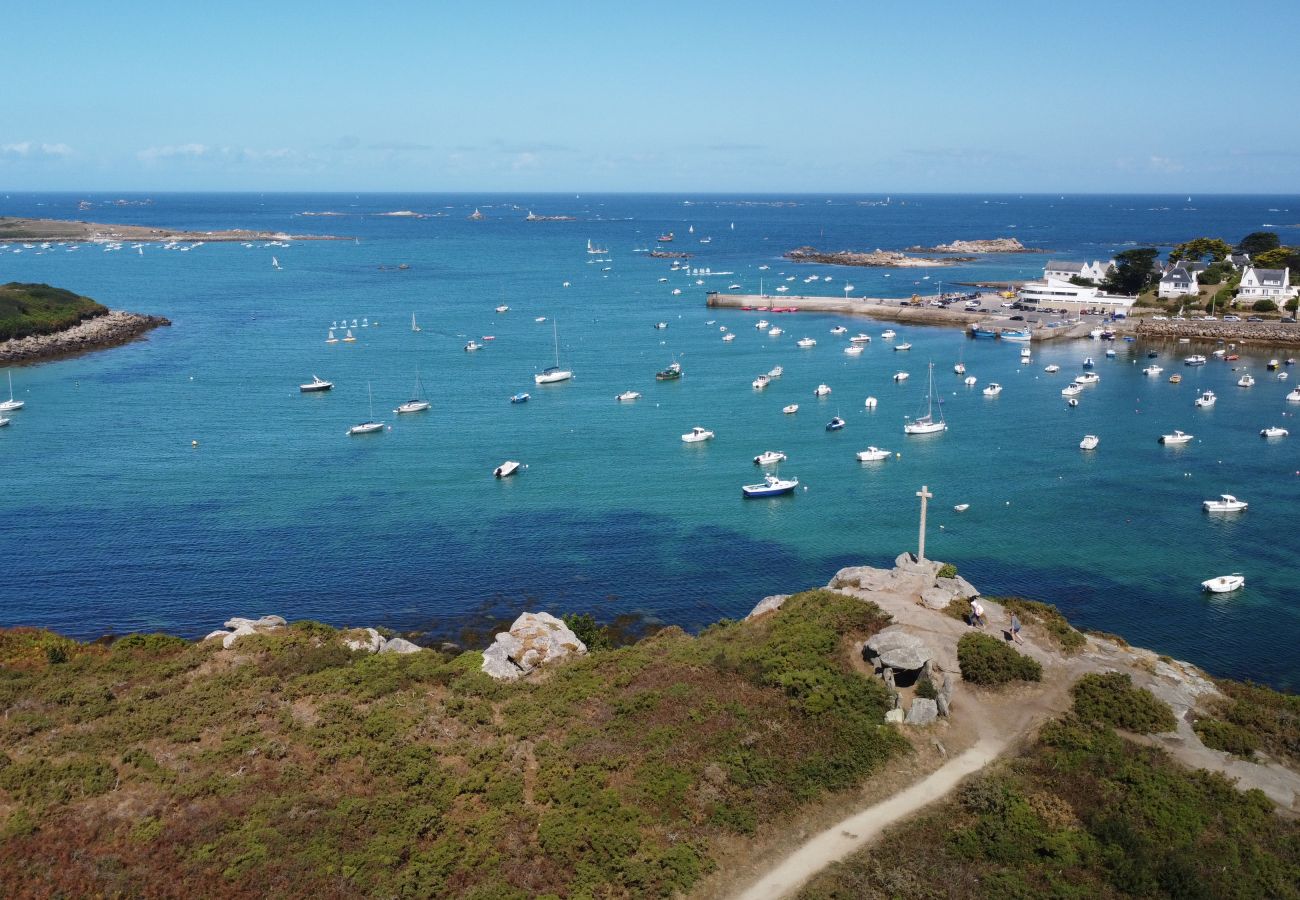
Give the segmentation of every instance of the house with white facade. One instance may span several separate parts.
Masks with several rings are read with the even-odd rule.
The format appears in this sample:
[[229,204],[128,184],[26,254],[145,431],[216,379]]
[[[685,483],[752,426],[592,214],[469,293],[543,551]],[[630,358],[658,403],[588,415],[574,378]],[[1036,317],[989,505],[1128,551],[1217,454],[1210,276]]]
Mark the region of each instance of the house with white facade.
[[1242,276],[1238,293],[1238,300],[1250,303],[1266,299],[1273,300],[1280,306],[1289,300],[1297,296],[1298,288],[1291,285],[1289,278],[1289,268],[1277,269],[1265,269],[1247,266]]
[[1159,283],[1158,294],[1159,298],[1176,298],[1200,293],[1196,274],[1188,271],[1187,267],[1180,265],[1172,265],[1162,275]]
[[1051,261],[1046,264],[1043,280],[1024,284],[1017,292],[1017,301],[1022,308],[1035,311],[1077,314],[1088,311],[1110,314],[1126,314],[1135,301],[1136,297],[1107,294],[1098,287],[1091,287],[1070,283],[1070,277],[1086,278],[1100,284],[1113,267],[1113,261],[1085,263]]
[[1099,283],[1105,279],[1114,266],[1113,260],[1103,261],[1095,260],[1091,263],[1070,261],[1050,261],[1045,265],[1044,280],[1068,282],[1073,277],[1087,279]]

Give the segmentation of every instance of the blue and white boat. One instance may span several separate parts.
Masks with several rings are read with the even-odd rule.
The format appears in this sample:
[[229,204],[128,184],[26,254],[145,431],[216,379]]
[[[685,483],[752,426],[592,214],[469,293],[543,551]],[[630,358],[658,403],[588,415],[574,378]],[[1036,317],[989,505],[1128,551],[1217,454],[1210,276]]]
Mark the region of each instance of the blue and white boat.
[[530,398],[530,394],[526,392],[521,392],[514,395],[509,399],[512,404],[519,404],[528,402]]
[[999,332],[989,329],[972,326],[970,332],[973,338],[980,339],[996,339]]
[[1001,336],[1002,340],[1017,342],[1027,342],[1031,341],[1031,335],[1028,329],[1022,329],[1018,330],[1006,330],[1002,331]]
[[828,422],[826,426],[826,431],[835,431],[843,429],[846,423],[842,418],[837,415]]
[[793,493],[799,483],[798,478],[782,479],[770,474],[765,476],[764,483],[742,486],[742,495],[747,498],[753,498],[779,496]]

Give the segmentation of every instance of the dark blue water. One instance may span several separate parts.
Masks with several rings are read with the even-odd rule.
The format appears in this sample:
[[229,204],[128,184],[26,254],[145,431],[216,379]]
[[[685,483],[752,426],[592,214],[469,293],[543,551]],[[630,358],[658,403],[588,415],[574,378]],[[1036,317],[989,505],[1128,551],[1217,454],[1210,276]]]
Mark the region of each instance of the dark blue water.
[[[29,404],[0,435],[7,489],[0,496],[0,554],[7,562],[0,622],[45,625],[82,636],[150,627],[198,636],[232,615],[260,614],[444,631],[492,612],[588,610],[605,619],[628,612],[692,627],[745,612],[763,595],[823,583],[843,564],[884,563],[915,544],[917,488],[934,490],[929,549],[990,593],[1019,593],[1056,603],[1075,621],[1202,664],[1215,672],[1297,687],[1300,571],[1291,536],[1300,490],[1300,439],[1262,442],[1260,427],[1294,422],[1262,353],[1242,358],[1260,383],[1241,390],[1229,363],[1183,370],[1177,345],[1159,347],[1165,377],[1141,376],[1146,347],[1124,345],[1114,361],[1088,342],[1037,349],[1033,365],[1020,366],[1015,347],[938,329],[898,328],[911,354],[890,352],[877,324],[842,320],[876,337],[860,358],[844,356],[834,315],[775,316],[787,333],[774,339],[752,328],[758,314],[706,309],[703,290],[737,283],[751,291],[817,272],[822,293],[899,297],[949,281],[1030,277],[1041,271],[1043,255],[992,256],[958,270],[851,270],[785,264],[780,254],[794,246],[870,249],[1009,235],[1063,258],[1102,258],[1133,244],[1168,244],[1208,233],[1233,239],[1270,225],[1295,243],[1300,197],[891,197],[781,197],[337,195],[156,195],[148,205],[111,205],[104,196],[8,195],[2,212],[204,230],[236,227],[343,234],[355,240],[272,247],[209,243],[191,250],[11,247],[0,252],[0,280],[53,282],[121,308],[166,315],[176,324],[126,348],[15,370],[15,389]],[[738,487],[757,478],[753,455],[780,448],[808,490],[780,501],[743,502]],[[933,359],[951,431],[930,440],[903,437],[901,424],[923,402],[926,362]],[[671,229],[695,266],[731,273],[697,280],[637,252]],[[1098,357],[1102,380],[1070,411],[1058,391],[1085,354]],[[1227,600],[1203,597],[1199,581],[1234,570],[1247,574],[1248,589]],[[552,321],[573,382],[538,388],[530,376],[553,361]],[[1251,501],[1245,516],[1203,515],[1199,501],[1224,491]],[[391,432],[349,439],[344,430],[368,416],[367,383]],[[411,392],[417,367],[434,409],[399,419],[391,410]],[[963,387],[951,368],[960,359],[977,378],[1006,386],[997,400]],[[324,344],[329,325],[368,319],[355,344]],[[859,465],[852,454],[872,443],[902,454],[884,464]],[[296,387],[315,373],[337,383],[331,394],[303,396]],[[494,481],[491,468],[510,457],[529,465],[515,480]],[[680,383],[655,383],[652,374],[676,357],[687,373]],[[698,424],[718,432],[707,445],[682,445],[679,435]],[[1198,436],[1180,451],[1155,442],[1174,427]],[[778,363],[786,374],[761,393],[749,381]],[[1192,399],[1207,386],[1222,397],[1213,411],[1193,410]],[[527,210],[576,216],[577,222],[524,222]],[[610,262],[590,262],[587,238],[608,249]],[[1077,450],[1083,433],[1102,436],[1095,454]],[[614,394],[632,388],[644,393],[637,403],[615,404]],[[482,352],[464,353],[466,339],[495,336]],[[832,435],[822,427],[837,412],[850,424]],[[506,401],[523,389],[534,398],[520,407]],[[818,401],[811,389],[824,381],[834,393]],[[793,345],[804,334],[819,340],[811,351]],[[410,209],[427,218],[379,216]]]

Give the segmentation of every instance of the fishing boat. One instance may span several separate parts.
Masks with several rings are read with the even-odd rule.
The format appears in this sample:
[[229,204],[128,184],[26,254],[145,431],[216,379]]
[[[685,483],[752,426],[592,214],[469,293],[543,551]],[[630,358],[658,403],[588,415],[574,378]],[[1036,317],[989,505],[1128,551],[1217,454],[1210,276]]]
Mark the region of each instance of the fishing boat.
[[1256,380],[1248,373],[1244,373],[1238,380],[1237,384],[1241,387],[1248,388],[1254,386]]
[[[332,390],[333,383],[322,379],[313,374],[311,383],[300,384],[300,391],[304,393],[321,392]],[[5,406],[0,403],[0,407]]]
[[1044,372],[1050,374],[1054,374],[1060,371],[1060,366],[1056,364],[1050,364],[1044,368]]
[[873,446],[869,446],[866,450],[857,452],[856,455],[857,460],[861,462],[868,462],[883,461],[888,459],[893,455],[891,451]]
[[828,385],[821,383],[814,391],[814,395],[819,397],[829,395],[832,391]]
[[679,362],[673,361],[669,366],[655,374],[656,381],[671,381],[680,379],[682,376],[682,368]]
[[816,345],[816,340],[808,337],[806,337],[796,342],[797,346],[801,348],[810,348]]
[[1085,357],[1082,363],[1082,368],[1089,369],[1093,368],[1095,364],[1094,359],[1090,356]]
[[401,404],[394,411],[398,414],[406,414],[429,410],[431,405],[424,394],[418,368],[417,368],[414,386],[411,399]]
[[514,395],[509,399],[512,404],[520,404],[528,402],[530,399],[530,394],[526,392],[521,392]]
[[907,380],[911,376],[906,371],[898,371],[892,376],[892,380],[897,383]]
[[1203,509],[1207,512],[1236,512],[1245,511],[1248,507],[1248,503],[1237,498],[1233,495],[1223,494],[1216,500],[1207,500],[1203,501]]
[[896,332],[892,329],[887,329],[881,333],[881,338],[884,340],[893,340],[896,336]]
[[1074,378],[1075,382],[1083,385],[1094,384],[1100,382],[1100,375],[1095,372],[1088,371],[1081,373]]
[[1183,363],[1187,366],[1201,366],[1206,364],[1207,360],[1205,356],[1199,354],[1195,354],[1185,358]]
[[872,337],[862,333],[860,333],[849,339],[852,344],[863,344],[870,343]]
[[1028,342],[1032,339],[1031,334],[1028,329],[1021,329],[1017,330],[1003,330],[1001,334],[1001,339],[1006,341],[1019,342]]
[[6,401],[0,402],[0,412],[8,412],[22,409],[25,405],[25,401],[16,400],[13,393],[12,376],[12,372],[7,372],[10,392],[10,398]]
[[1083,386],[1076,381],[1073,381],[1060,391],[1063,397],[1075,397],[1083,392]]
[[774,475],[765,475],[764,481],[760,484],[742,485],[742,495],[747,498],[755,498],[779,496],[793,493],[798,486],[799,482],[797,478],[787,479],[781,479]]
[[847,423],[840,416],[836,415],[829,421],[825,427],[826,431],[837,431],[843,429]]
[[903,429],[905,434],[914,435],[923,435],[946,431],[946,425],[942,412],[942,401],[940,405],[938,422],[934,420],[933,363],[929,367],[929,382],[927,396],[927,409],[926,414],[915,419],[906,421]]
[[1180,374],[1176,373],[1171,375],[1169,379],[1168,379],[1170,383],[1177,384],[1181,382],[1182,378]]
[[1188,443],[1193,439],[1194,435],[1186,433],[1180,430],[1176,430],[1169,434],[1164,434],[1158,439],[1159,443],[1167,445],[1180,445]]
[[791,404],[783,407],[783,413],[787,415],[797,413],[799,408],[798,404]]
[[848,329],[844,326],[837,326],[829,330],[832,335],[839,335],[847,333]]
[[1217,398],[1213,391],[1205,390],[1194,402],[1195,406],[1201,408],[1209,408],[1214,406],[1217,401]]
[[695,443],[707,441],[715,437],[715,433],[702,427],[696,426],[689,432],[681,436],[681,440],[686,443]]
[[769,378],[775,379],[783,376],[783,367],[778,365],[769,370],[767,374]]
[[1275,358],[1268,360],[1267,366],[1268,370],[1275,370],[1279,368],[1280,364],[1279,360]]
[[1158,365],[1152,364],[1142,369],[1143,374],[1152,377],[1160,375],[1163,371],[1163,368]]
[[623,402],[628,402],[637,400],[642,396],[640,392],[629,390],[616,395],[616,401]]
[[465,344],[463,349],[467,352],[473,352],[483,348],[484,345],[472,339]]
[[976,339],[996,339],[998,336],[998,332],[991,329],[976,326],[972,326],[970,332],[972,337]]
[[1099,444],[1099,436],[1090,434],[1084,436],[1079,445],[1080,449],[1085,450],[1095,450]]
[[338,342],[338,338],[334,335],[334,330],[331,328],[328,333],[327,338],[325,342],[328,344],[334,344]]
[[1020,351],[1020,357],[1023,362],[1028,362],[1032,357],[1032,350],[1028,347],[1023,347]]
[[1293,389],[1286,395],[1285,400],[1292,403],[1300,403],[1300,387],[1298,387]]
[[662,243],[669,243],[674,241],[674,232],[666,232],[657,237],[657,242]]
[[983,390],[983,395],[987,397],[996,397],[1001,393],[1002,387],[999,383],[991,382]]
[[894,351],[908,351],[912,348],[913,344],[906,342],[893,346]]
[[368,381],[369,410],[370,416],[367,421],[349,428],[346,435],[352,436],[373,433],[382,431],[385,426],[383,422],[376,422],[373,418],[373,396],[370,384]]
[[761,390],[766,388],[770,382],[770,377],[765,374],[761,374],[756,377],[752,383],[753,388],[756,390]]
[[1289,436],[1289,431],[1283,427],[1277,426],[1272,426],[1261,429],[1260,434],[1261,438],[1279,438]]
[[1205,592],[1214,593],[1229,593],[1244,588],[1245,578],[1240,572],[1229,575],[1212,578],[1201,583],[1202,588]]
[[787,460],[787,456],[784,452],[768,450],[754,457],[754,465],[764,466],[771,465]]
[[778,326],[774,326],[767,331],[768,336],[773,337],[778,336],[784,333],[782,329]]
[[411,332],[420,332],[422,329],[417,323],[415,314],[413,311],[411,319]]
[[666,322],[659,321],[655,323],[653,327],[658,330],[666,329],[668,326]]
[[341,340],[344,342],[356,342],[357,338],[353,335],[350,327],[346,332],[345,337]]
[[567,381],[573,377],[572,371],[561,368],[559,362],[557,322],[553,320],[553,335],[555,355],[555,365],[547,368],[540,373],[534,375],[534,382],[539,385]]
[[955,364],[953,368],[954,373],[960,375],[964,375],[966,371],[966,368],[964,364],[959,362],[960,363]]
[[522,465],[518,461],[508,460],[497,466],[493,471],[494,477],[500,479],[512,476],[518,472]]
[[862,354],[864,348],[860,345],[852,345],[845,347],[843,351],[846,355],[857,356]]

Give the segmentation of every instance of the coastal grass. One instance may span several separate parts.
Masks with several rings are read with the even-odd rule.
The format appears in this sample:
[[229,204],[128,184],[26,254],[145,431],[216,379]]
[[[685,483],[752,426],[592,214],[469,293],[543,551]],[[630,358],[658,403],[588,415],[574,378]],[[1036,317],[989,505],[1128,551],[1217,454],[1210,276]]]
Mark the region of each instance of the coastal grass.
[[45,284],[25,284],[12,282],[0,286],[0,340],[55,333],[90,318],[105,314],[110,310],[89,298]]
[[310,622],[242,639],[229,650],[148,634],[88,645],[32,628],[0,632],[0,882],[44,896],[321,895],[525,897],[548,896],[664,897],[686,892],[715,866],[720,848],[762,828],[778,827],[826,792],[855,789],[908,744],[882,720],[890,702],[881,683],[853,669],[851,648],[889,622],[876,606],[834,592],[818,590],[792,596],[776,614],[751,622],[721,623],[694,637],[672,627],[628,646],[599,650],[518,683],[499,683],[482,674],[479,652],[374,655],[347,650],[335,628]]
[[1168,705],[1154,696],[1149,690],[1133,687],[1130,674],[1117,672],[1084,674],[1071,688],[1074,700],[1073,707],[1075,714],[1085,721],[1099,723],[1141,734],[1172,731],[1177,726],[1174,714]]
[[866,897],[931,898],[1081,898],[1085,897],[1300,898],[1300,823],[1277,816],[1271,803],[1259,790],[1240,791],[1223,775],[1183,767],[1160,749],[1138,745],[1122,737],[1110,726],[1067,715],[1044,726],[1036,743],[1017,757],[966,783],[952,800],[888,833],[882,841],[823,872],[799,892],[800,900],[843,900]]
[[1198,717],[1192,726],[1207,746],[1248,758],[1257,750],[1263,750],[1293,766],[1300,765],[1300,696],[1278,692],[1264,686],[1247,682],[1216,681],[1224,696],[1211,701],[1208,713]]
[[1014,681],[1038,682],[1042,678],[1042,666],[1037,661],[1020,653],[1004,642],[985,634],[972,632],[962,636],[957,645],[958,662],[963,680],[970,683],[988,686],[998,686]]
[[1073,627],[1061,612],[1053,605],[1020,597],[1008,597],[989,597],[988,599],[1003,606],[1007,613],[1016,613],[1023,623],[1035,623],[1045,631],[1054,645],[1066,654],[1076,653],[1086,645],[1086,637]]

